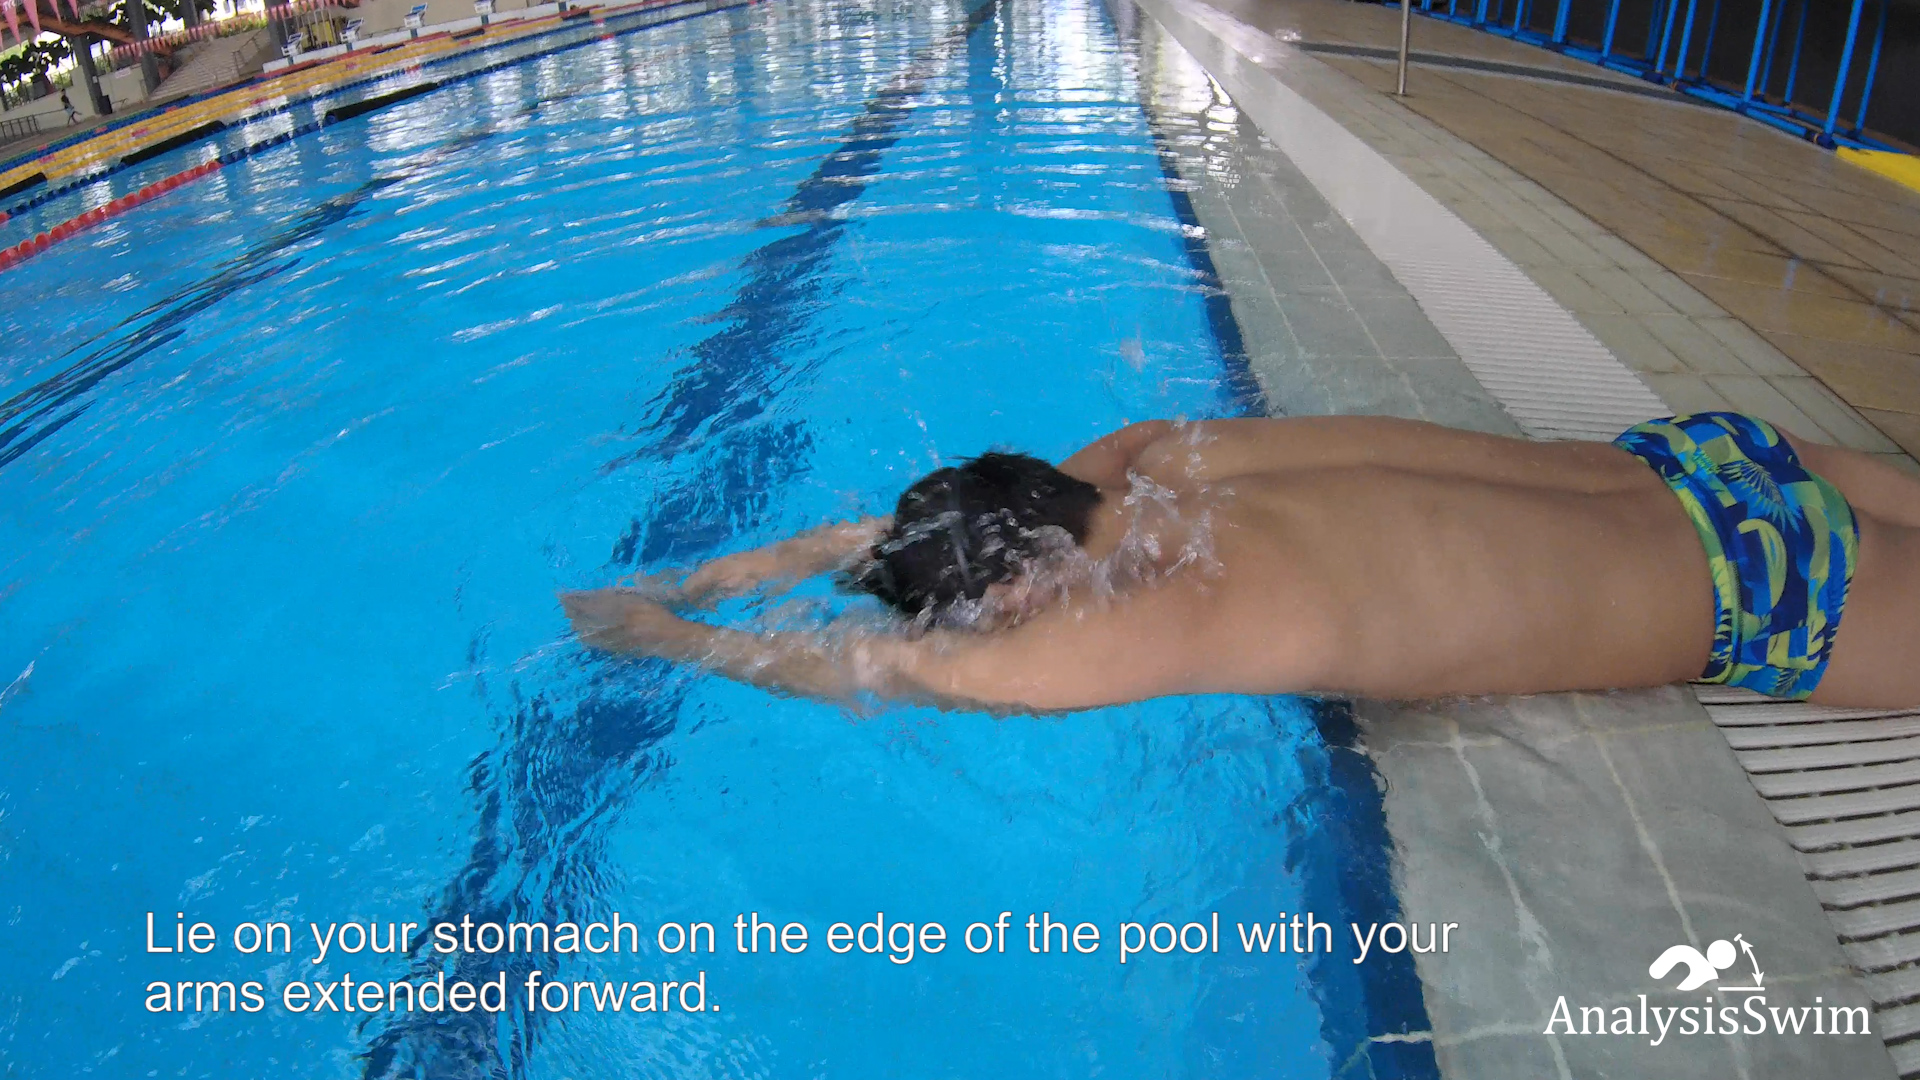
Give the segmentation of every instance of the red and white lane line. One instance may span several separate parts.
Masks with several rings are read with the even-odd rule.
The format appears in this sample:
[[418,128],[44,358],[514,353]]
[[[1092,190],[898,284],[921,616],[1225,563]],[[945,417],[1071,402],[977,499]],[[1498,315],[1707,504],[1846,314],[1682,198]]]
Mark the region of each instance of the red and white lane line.
[[[16,245],[0,250],[0,269],[8,268],[49,248],[53,243],[66,239],[221,168],[223,163],[216,158],[184,171],[168,176],[56,225],[52,228]],[[0,225],[8,216],[0,210]]]

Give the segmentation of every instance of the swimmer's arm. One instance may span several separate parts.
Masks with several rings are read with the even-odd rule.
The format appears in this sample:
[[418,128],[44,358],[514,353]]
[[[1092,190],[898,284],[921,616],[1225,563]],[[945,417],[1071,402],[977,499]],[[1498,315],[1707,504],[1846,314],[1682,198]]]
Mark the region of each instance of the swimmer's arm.
[[868,548],[891,526],[891,516],[825,525],[774,544],[712,560],[695,569],[680,586],[681,598],[688,602],[698,602],[747,593],[767,582],[802,580],[843,565]]
[[713,626],[678,616],[657,601],[627,590],[606,589],[562,594],[560,598],[580,641],[598,649],[698,665],[743,682],[813,699],[847,701],[857,697],[861,688],[852,668],[823,636],[784,632],[760,634]]
[[989,633],[937,632],[915,639],[891,636],[744,632],[683,619],[654,601],[618,589],[561,595],[582,641],[597,648],[690,663],[757,686],[803,697],[842,702],[871,697],[1004,712],[1073,711],[1178,694],[1305,692],[1320,684],[1311,634],[1291,632],[1283,622],[1252,635],[1217,617],[1200,590],[1170,584],[1097,609],[1056,609],[1012,629]]
[[1125,488],[1128,483],[1127,474],[1144,448],[1173,431],[1172,422],[1165,420],[1151,420],[1133,424],[1104,436],[1076,452],[1060,463],[1058,468],[1070,476],[1104,488]]
[[941,703],[968,703],[997,711],[1038,712],[1074,711],[1182,694],[1239,690],[1218,664],[1219,654],[1193,591],[1176,583],[1142,591],[1102,606],[1052,609],[1007,630],[982,634],[959,632],[928,635],[916,641],[883,639],[869,645],[872,669],[888,673],[894,685],[886,696],[910,697]]
[[1071,711],[1178,695],[1311,693],[1329,688],[1339,667],[1335,640],[1300,589],[1276,587],[1251,604],[1218,580],[1187,573],[1100,604],[1054,607],[1002,632],[929,635],[918,640],[880,639],[868,646],[868,668],[890,674],[895,686],[871,688],[882,696],[911,697],[938,703],[966,702],[998,711]]

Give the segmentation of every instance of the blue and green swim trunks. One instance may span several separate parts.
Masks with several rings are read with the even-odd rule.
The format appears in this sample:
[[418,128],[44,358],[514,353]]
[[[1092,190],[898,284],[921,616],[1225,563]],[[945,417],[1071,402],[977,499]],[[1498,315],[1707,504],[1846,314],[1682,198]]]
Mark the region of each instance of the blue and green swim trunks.
[[1703,680],[1741,686],[1776,697],[1805,698],[1814,691],[1827,666],[1858,556],[1858,531],[1851,507],[1834,485],[1807,470],[1783,436],[1767,422],[1737,413],[1713,412],[1650,421],[1630,428],[1613,442],[1654,468],[1681,502],[1705,546],[1716,599],[1716,636]]

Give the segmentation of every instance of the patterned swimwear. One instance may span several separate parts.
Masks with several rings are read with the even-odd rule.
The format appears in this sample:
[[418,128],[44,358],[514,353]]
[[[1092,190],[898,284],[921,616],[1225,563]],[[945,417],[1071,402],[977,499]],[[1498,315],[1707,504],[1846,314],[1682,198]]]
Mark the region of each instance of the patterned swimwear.
[[1806,469],[1782,435],[1768,423],[1742,414],[1715,412],[1643,422],[1613,441],[1652,467],[1680,500],[1705,546],[1716,596],[1716,629],[1712,652],[1702,680],[1742,686],[1775,697],[1807,698],[1826,670],[1857,558],[1858,534],[1853,512],[1837,488]]

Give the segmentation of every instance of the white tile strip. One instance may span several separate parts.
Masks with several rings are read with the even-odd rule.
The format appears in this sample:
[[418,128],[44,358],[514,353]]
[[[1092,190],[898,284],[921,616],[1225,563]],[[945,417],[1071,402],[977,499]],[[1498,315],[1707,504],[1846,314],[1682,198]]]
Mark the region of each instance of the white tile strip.
[[1413,296],[1472,373],[1530,436],[1608,440],[1633,423],[1672,412],[1659,397],[1561,306],[1493,246],[1378,153],[1275,76],[1288,65],[1317,62],[1260,31],[1195,0],[1145,0],[1142,4],[1202,61],[1258,126],[1299,168]]

